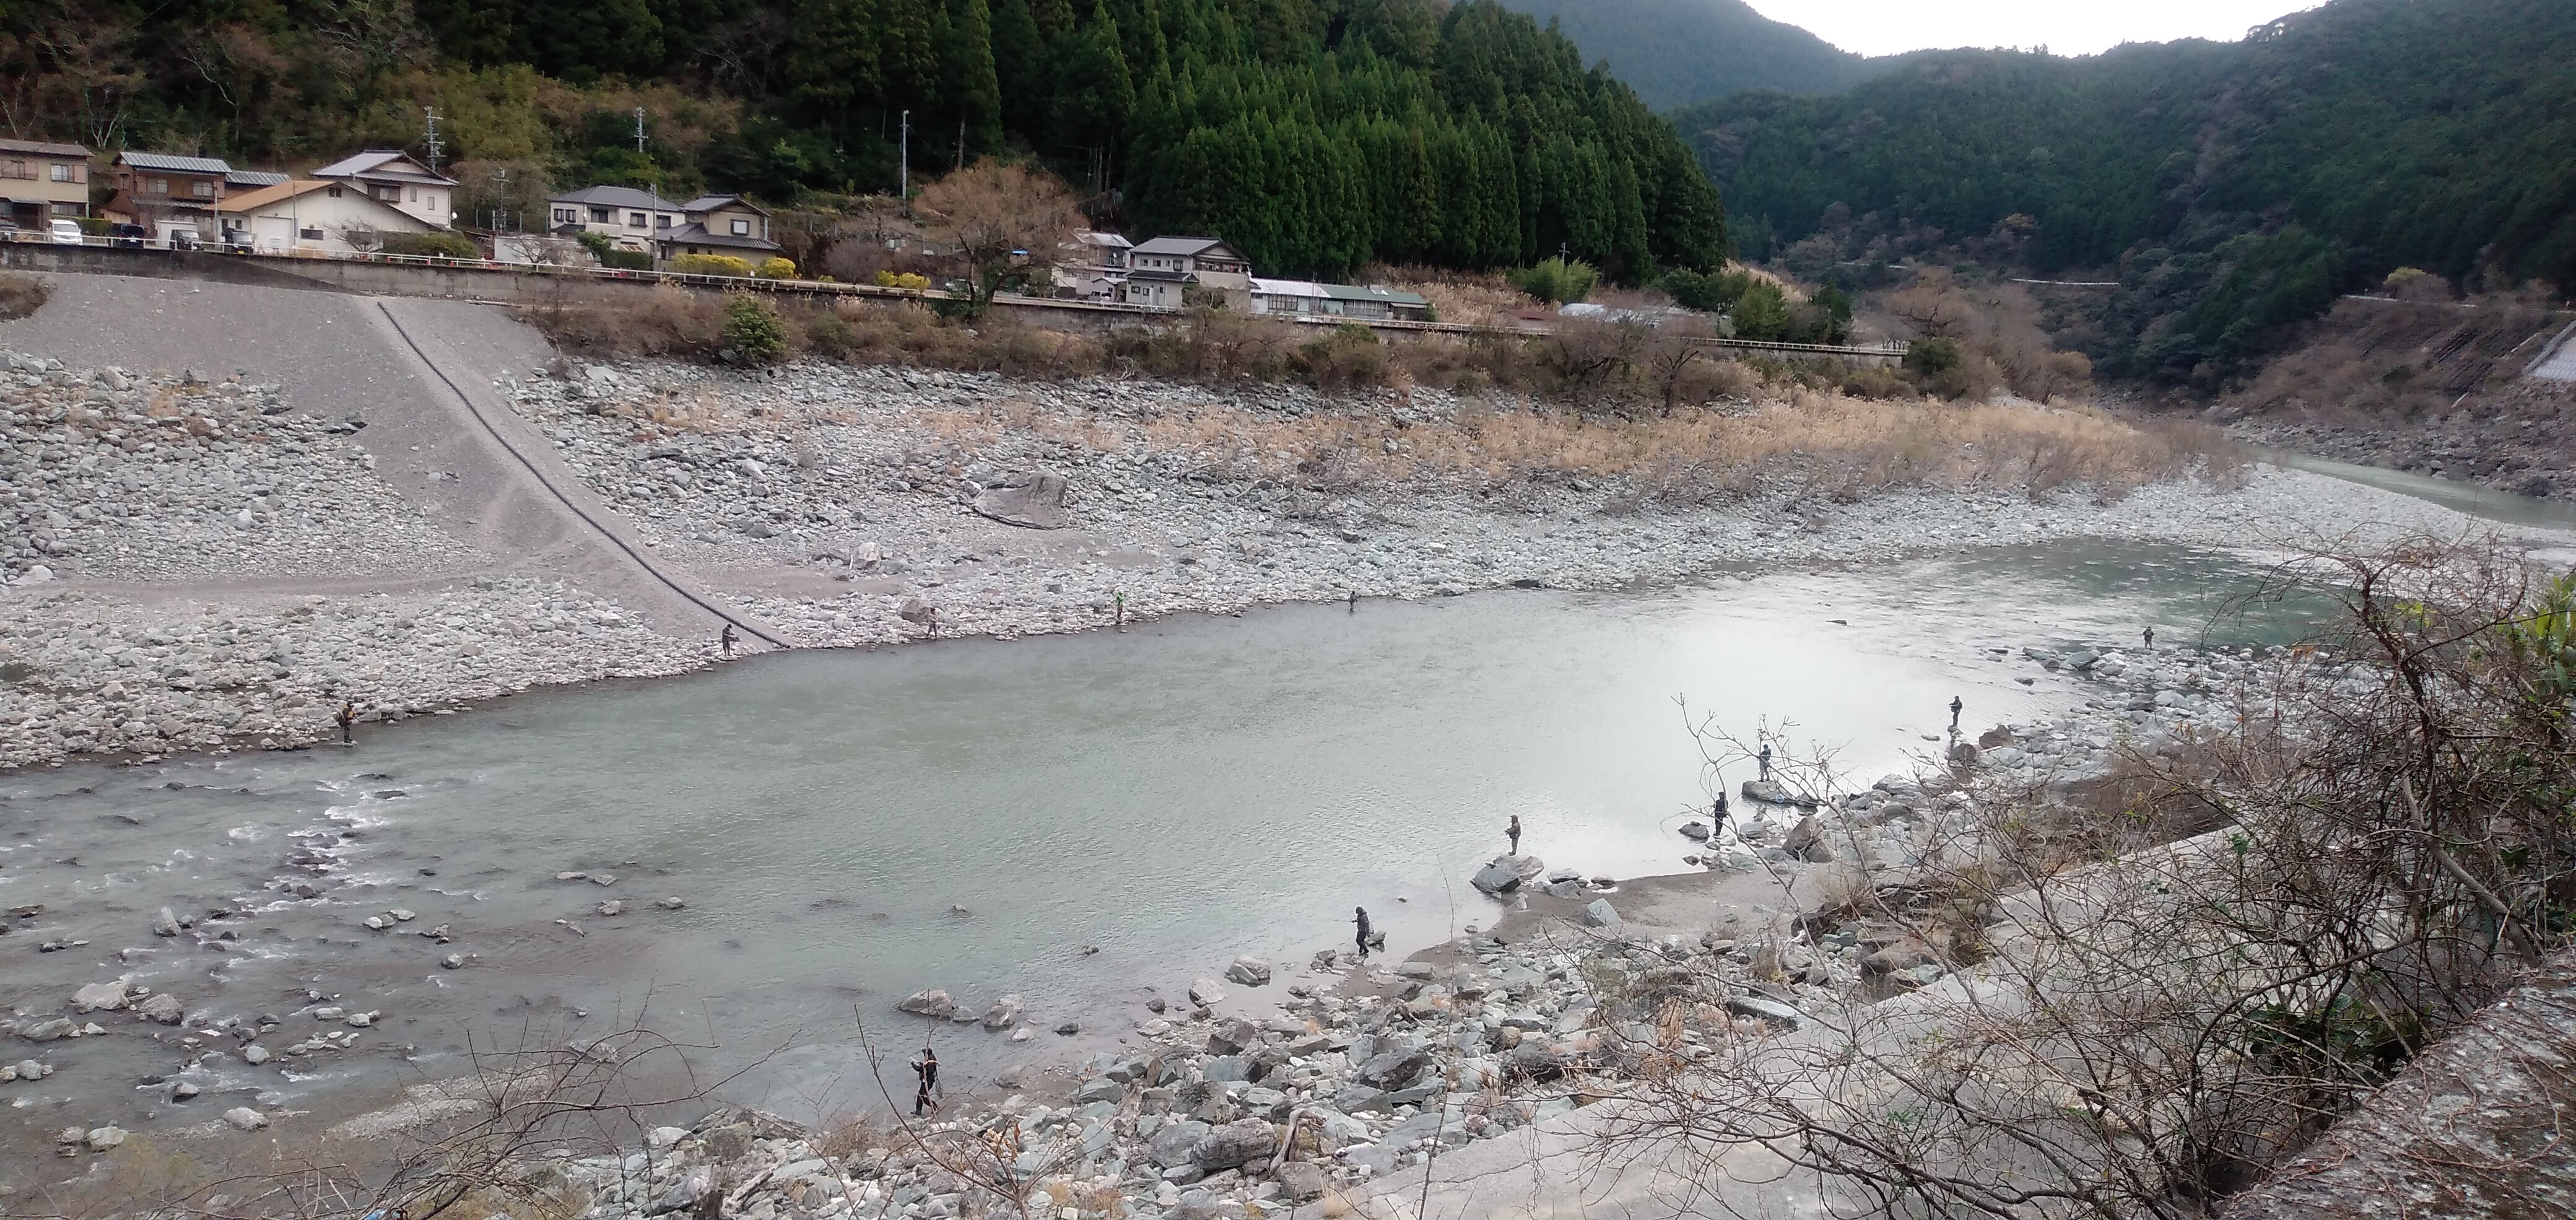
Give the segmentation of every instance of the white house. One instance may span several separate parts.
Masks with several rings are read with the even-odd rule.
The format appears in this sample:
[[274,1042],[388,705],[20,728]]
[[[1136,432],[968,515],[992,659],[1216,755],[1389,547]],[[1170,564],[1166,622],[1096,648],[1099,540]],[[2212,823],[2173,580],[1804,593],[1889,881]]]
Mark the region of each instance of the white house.
[[1052,281],[1058,295],[1085,300],[1114,301],[1121,298],[1121,289],[1129,270],[1128,260],[1134,245],[1120,234],[1082,230],[1069,241],[1060,243],[1058,264],[1052,269]]
[[1189,288],[1204,289],[1237,301],[1250,285],[1250,261],[1217,239],[1196,237],[1158,237],[1131,248],[1126,261],[1129,267],[1121,297],[1130,303],[1166,308],[1181,308]]
[[1373,285],[1364,287],[1255,277],[1250,280],[1249,298],[1252,313],[1293,317],[1346,317],[1358,320],[1422,320],[1430,311],[1430,303],[1420,295]]
[[372,252],[384,234],[431,232],[436,227],[389,202],[376,199],[360,187],[348,183],[309,179],[291,181],[224,198],[216,206],[226,244],[247,245],[262,254],[348,255]]
[[309,177],[351,187],[380,202],[386,203],[435,228],[448,228],[454,218],[453,206],[458,182],[436,173],[404,152],[389,150],[370,150],[314,170]]

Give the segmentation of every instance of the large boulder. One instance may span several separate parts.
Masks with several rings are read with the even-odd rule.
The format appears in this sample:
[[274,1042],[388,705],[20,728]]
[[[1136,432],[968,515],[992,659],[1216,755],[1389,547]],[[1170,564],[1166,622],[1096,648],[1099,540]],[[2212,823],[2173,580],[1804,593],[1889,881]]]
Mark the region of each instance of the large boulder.
[[1206,1047],[1208,1055],[1232,1055],[1261,1044],[1263,1040],[1261,1030],[1249,1021],[1238,1018],[1222,1022],[1210,1033]]
[[1360,1083],[1382,1089],[1398,1088],[1413,1082],[1430,1062],[1428,1052],[1418,1048],[1396,1048],[1387,1050],[1367,1058],[1360,1066],[1355,1076]]
[[1724,1007],[1731,1014],[1753,1018],[1794,1030],[1803,1023],[1803,1016],[1794,1008],[1786,1004],[1756,996],[1738,996],[1726,1000]]
[[1007,524],[1036,529],[1061,529],[1072,523],[1066,504],[1069,483],[1061,474],[1042,472],[1007,475],[978,495],[973,504],[976,513]]
[[1329,1185],[1329,1175],[1321,1165],[1303,1161],[1290,1161],[1280,1166],[1276,1179],[1284,1196],[1293,1203],[1306,1203],[1320,1198]]
[[175,1026],[182,1022],[185,1012],[183,1003],[173,994],[162,992],[154,995],[135,1008],[136,1013],[143,1018],[165,1025]]
[[1227,980],[1245,986],[1263,986],[1271,982],[1272,972],[1268,964],[1255,956],[1243,955],[1235,959],[1224,973]]
[[1278,1147],[1277,1131],[1267,1119],[1243,1118],[1214,1129],[1196,1143],[1190,1151],[1189,1161],[1211,1171],[1235,1168],[1270,1158]]
[[1211,1006],[1222,1001],[1225,997],[1225,993],[1221,985],[1214,979],[1202,978],[1193,981],[1188,988],[1188,997],[1193,1004],[1202,1007]]
[[1147,1154],[1155,1164],[1168,1168],[1191,1162],[1190,1154],[1199,1142],[1212,1132],[1210,1124],[1195,1119],[1165,1123],[1148,1141]]
[[1620,925],[1621,919],[1617,911],[1607,898],[1596,898],[1580,910],[1580,921],[1583,926],[1594,928],[1614,928]]
[[75,1012],[112,1011],[124,1008],[128,995],[126,979],[119,979],[108,982],[88,984],[76,990],[71,999],[71,1006]]
[[1482,868],[1471,880],[1471,884],[1479,890],[1490,895],[1504,895],[1518,890],[1523,878],[1514,863],[1508,858],[1497,858]]
[[1819,820],[1812,814],[1803,818],[1789,833],[1783,842],[1783,848],[1793,857],[1813,863],[1829,862],[1835,857],[1825,838],[1825,833]]
[[928,989],[913,994],[898,1002],[897,1007],[900,1011],[937,1018],[947,1018],[955,1012],[956,1005],[952,996],[943,989]]
[[1024,999],[1014,992],[997,998],[982,1016],[981,1023],[985,1028],[998,1029],[1009,1026],[1017,1020],[1024,1008]]

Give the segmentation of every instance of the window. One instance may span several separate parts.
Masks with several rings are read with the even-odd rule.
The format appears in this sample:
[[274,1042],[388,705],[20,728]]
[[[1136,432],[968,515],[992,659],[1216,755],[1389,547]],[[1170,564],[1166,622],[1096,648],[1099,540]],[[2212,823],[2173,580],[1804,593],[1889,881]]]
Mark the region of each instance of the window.
[[169,191],[169,184],[167,178],[145,178],[144,194],[167,195]]
[[647,227],[647,221],[646,212],[629,212],[627,222],[627,227],[640,229]]
[[590,209],[590,217],[592,223],[606,224],[613,223],[612,210],[602,207],[595,207]]
[[197,198],[210,199],[215,197],[216,187],[212,181],[199,181],[192,184],[190,193]]
[[568,208],[555,208],[553,212],[553,218],[558,223],[576,223],[579,219],[578,209]]
[[667,229],[672,227],[673,217],[667,214],[657,214],[655,218],[655,228],[660,229]]
[[306,241],[322,241],[325,235],[323,229],[312,227],[306,227],[299,230],[299,238]]
[[335,185],[325,189],[329,198],[336,199],[343,197],[343,188]]
[[391,202],[400,201],[400,188],[392,185],[380,184],[371,184],[370,191],[371,197],[382,201]]
[[55,164],[50,167],[50,179],[55,182],[76,182],[81,180],[75,172],[78,167],[65,164]]
[[434,193],[429,196],[427,201],[430,209],[434,211],[440,207],[440,197]]
[[33,175],[29,171],[24,161],[12,161],[7,164],[5,176],[11,178],[32,179]]
[[405,188],[405,202],[418,202],[419,196],[417,188]]
[[730,220],[730,232],[736,236],[748,236],[750,232],[750,222],[746,219],[737,219]]

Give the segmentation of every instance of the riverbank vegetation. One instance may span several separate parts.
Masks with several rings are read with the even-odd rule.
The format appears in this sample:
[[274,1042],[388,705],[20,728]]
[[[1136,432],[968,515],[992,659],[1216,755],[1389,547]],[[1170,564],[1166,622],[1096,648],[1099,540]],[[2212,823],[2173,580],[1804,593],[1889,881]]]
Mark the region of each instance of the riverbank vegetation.
[[[1715,1178],[1725,1157],[1752,1145],[1809,1174],[1855,1212],[1953,1217],[2199,1216],[2281,1164],[2437,1040],[2474,1018],[2517,977],[2576,942],[2576,845],[2567,794],[2575,789],[2576,578],[2536,573],[2514,548],[2420,537],[2372,554],[2313,554],[2283,569],[2282,584],[2340,598],[2341,618],[2305,646],[2275,651],[2227,696],[2235,714],[2197,725],[2166,750],[2128,749],[2107,809],[2037,787],[1973,786],[1968,829],[1844,892],[1846,909],[1806,912],[1811,932],[1846,924],[1898,930],[1963,978],[1869,1010],[1795,1045],[1746,1037],[1644,1082],[1600,1127],[1607,1151],[1623,1160],[1661,1148]],[[2498,1143],[2449,1122],[2421,1148],[2445,1180],[2490,1182],[2509,1199],[2523,1118],[2491,1109]]]

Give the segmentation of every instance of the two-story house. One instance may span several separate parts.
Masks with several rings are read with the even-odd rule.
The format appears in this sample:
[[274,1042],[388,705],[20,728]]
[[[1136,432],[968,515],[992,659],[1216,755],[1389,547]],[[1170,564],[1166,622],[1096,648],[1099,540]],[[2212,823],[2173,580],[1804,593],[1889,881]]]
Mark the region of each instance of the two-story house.
[[579,232],[597,233],[609,238],[616,249],[638,253],[654,253],[660,241],[687,223],[686,209],[652,192],[633,188],[602,185],[549,196],[549,230],[567,237]]
[[1128,263],[1134,245],[1121,234],[1096,231],[1079,231],[1067,242],[1060,243],[1058,262],[1052,270],[1052,279],[1058,295],[1093,301],[1114,301],[1120,299],[1120,290],[1130,269]]
[[656,234],[664,259],[683,254],[730,255],[743,258],[756,266],[767,258],[780,256],[784,248],[772,238],[770,212],[740,195],[706,195],[679,205],[685,222],[665,233]]
[[0,139],[0,217],[31,231],[42,230],[52,219],[89,214],[88,150],[81,145]]
[[1230,299],[1238,299],[1250,289],[1250,261],[1217,239],[1197,237],[1158,237],[1133,247],[1128,253],[1123,299],[1131,303],[1163,308],[1181,308],[1188,289],[1197,288],[1224,294]]
[[313,170],[310,179],[335,182],[363,191],[368,198],[387,204],[439,230],[451,227],[457,181],[435,172],[407,154],[396,150],[369,150]]
[[102,210],[110,220],[145,225],[158,237],[176,224],[193,227],[201,239],[212,240],[218,236],[216,208],[226,192],[232,168],[219,158],[127,151],[119,153],[114,162],[115,193]]

